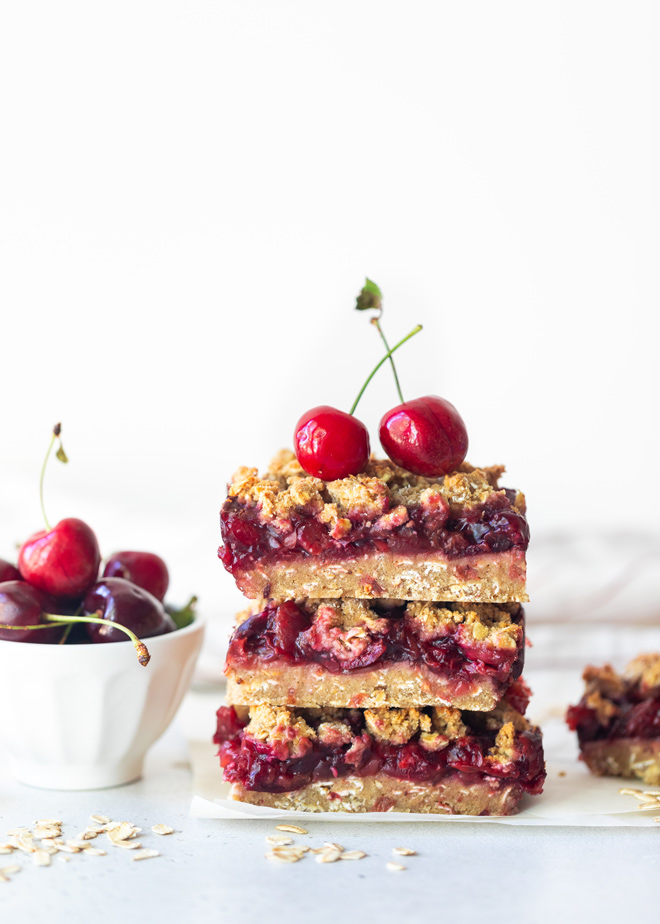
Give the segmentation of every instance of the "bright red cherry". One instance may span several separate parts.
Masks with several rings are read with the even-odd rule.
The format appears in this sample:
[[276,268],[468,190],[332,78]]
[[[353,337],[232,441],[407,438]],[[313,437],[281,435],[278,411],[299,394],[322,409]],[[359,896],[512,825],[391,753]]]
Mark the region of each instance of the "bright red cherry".
[[163,601],[169,585],[169,573],[165,562],[156,554],[148,552],[122,551],[113,554],[108,560],[103,571],[103,577],[118,577],[123,578],[145,589],[159,600]]
[[307,473],[326,481],[331,481],[358,474],[364,467],[369,457],[370,450],[369,435],[366,426],[354,416],[329,406],[319,406],[308,411],[299,419],[294,435],[294,446],[298,462]]
[[0,559],[0,582],[13,581],[21,580],[21,574],[15,566],[3,559]]
[[55,597],[72,598],[82,596],[97,579],[101,556],[96,536],[88,525],[75,517],[62,520],[49,530],[41,530],[29,538],[20,549],[18,564],[20,573],[24,580]]
[[[120,578],[106,578],[95,583],[84,597],[82,616],[97,616],[122,625],[129,629],[142,639],[165,634],[175,630],[176,626],[159,601],[149,592],[127,580]],[[89,639],[96,643],[126,641],[126,635],[120,630],[112,626],[89,623],[85,627]]]
[[392,461],[402,468],[415,474],[430,477],[441,476],[457,469],[465,458],[468,447],[468,437],[464,422],[455,407],[448,401],[437,396],[425,396],[399,405],[385,414],[380,422],[380,439],[383,447]]
[[[50,600],[46,594],[22,580],[11,580],[0,583],[0,623],[17,626],[29,626],[46,624],[43,612],[57,612],[55,601]],[[0,639],[21,642],[57,644],[61,638],[64,631],[64,626],[53,625],[52,628],[23,631],[11,629],[0,629]]]

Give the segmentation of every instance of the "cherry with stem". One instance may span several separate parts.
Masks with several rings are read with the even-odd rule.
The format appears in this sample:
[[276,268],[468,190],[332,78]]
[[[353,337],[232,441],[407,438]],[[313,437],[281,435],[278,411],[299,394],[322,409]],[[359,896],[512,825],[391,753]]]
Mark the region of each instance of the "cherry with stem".
[[388,351],[371,372],[358,394],[349,413],[330,406],[314,407],[301,417],[294,432],[294,443],[296,456],[300,465],[309,474],[327,482],[358,474],[364,467],[370,455],[369,433],[366,426],[353,415],[365,390],[380,367],[408,340],[423,328],[418,324],[413,330]]

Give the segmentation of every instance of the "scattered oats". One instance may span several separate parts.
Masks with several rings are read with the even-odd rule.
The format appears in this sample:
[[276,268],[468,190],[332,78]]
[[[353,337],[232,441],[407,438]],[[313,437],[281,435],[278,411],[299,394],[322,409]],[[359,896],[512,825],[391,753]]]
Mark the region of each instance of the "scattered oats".
[[9,854],[13,852],[15,848],[12,844],[6,843],[2,843],[4,844],[0,844],[0,854]]
[[332,850],[327,848],[322,852],[317,854],[316,858],[316,862],[321,863],[330,863],[335,862],[340,859],[341,855],[341,850]]
[[121,822],[114,827],[107,829],[107,836],[114,844],[133,838],[137,832],[137,829],[129,823],[125,822]]
[[33,861],[35,865],[40,866],[50,866],[51,862],[51,857],[49,853],[45,851],[41,850],[36,850],[33,854]]
[[270,853],[265,855],[267,859],[284,863],[294,863],[299,861],[303,858],[305,851],[298,847],[279,845],[274,847]]
[[23,852],[32,853],[37,849],[34,844],[34,838],[31,832],[27,830],[23,830],[20,834],[14,836],[13,840],[16,847]]
[[566,772],[567,771],[559,771],[558,774],[559,777],[564,777],[567,775]]
[[34,828],[33,835],[36,838],[40,839],[57,837],[61,836],[61,826],[38,826]]
[[336,851],[342,852],[345,848],[341,845],[337,843],[325,842],[323,847]]
[[59,855],[58,860],[63,863],[67,863],[70,862],[70,857],[66,856],[60,856]]
[[309,832],[307,830],[301,827],[291,824],[281,824],[276,826],[276,830],[278,830],[301,835],[307,834]]
[[162,824],[159,824],[152,826],[152,832],[158,835],[163,835],[161,836],[169,835],[174,833],[174,829],[168,825]]
[[42,819],[35,822],[36,826],[50,827],[51,826],[62,827],[63,823],[60,819]]
[[138,840],[127,840],[113,843],[114,846],[119,848],[132,850],[135,849],[139,849],[142,847],[142,843]]
[[89,826],[76,837],[82,840],[91,840],[95,838],[100,834],[105,832],[105,827],[99,826]]
[[54,855],[58,853],[58,846],[43,846],[43,842],[41,848],[39,849],[50,855]]
[[151,849],[145,849],[136,851],[132,856],[132,859],[135,861],[158,857],[160,855],[159,851]]
[[359,860],[364,858],[368,855],[364,852],[359,850],[352,850],[348,851],[341,852],[340,859],[343,860]]
[[10,880],[10,879],[2,874],[0,874],[0,882],[9,882]]
[[403,865],[398,863],[392,862],[388,862],[386,865],[386,869],[393,872],[404,871],[408,868]]
[[21,871],[22,867],[15,864],[13,865],[6,866],[0,869],[0,874],[5,875],[9,875],[14,874]]
[[107,852],[101,849],[90,846],[84,848],[83,853],[94,856],[106,856]]
[[55,844],[55,845],[59,851],[68,853],[73,854],[81,852],[81,850],[79,847],[73,846],[67,842],[62,841]]
[[87,845],[87,841],[85,839],[77,838],[73,838],[71,839],[67,839],[66,842],[70,846],[79,848],[80,850],[84,849]]
[[98,814],[94,814],[89,817],[91,821],[98,825],[107,825],[111,823],[111,819],[104,815]]
[[291,845],[294,843],[293,839],[284,835],[272,835],[266,837],[266,842],[272,845],[277,845],[286,846]]
[[408,847],[395,847],[392,852],[397,855],[404,856],[412,856],[417,854],[416,850]]
[[12,836],[17,836],[26,833],[30,833],[28,828],[24,827],[18,827],[20,828],[15,828],[7,831],[7,835]]

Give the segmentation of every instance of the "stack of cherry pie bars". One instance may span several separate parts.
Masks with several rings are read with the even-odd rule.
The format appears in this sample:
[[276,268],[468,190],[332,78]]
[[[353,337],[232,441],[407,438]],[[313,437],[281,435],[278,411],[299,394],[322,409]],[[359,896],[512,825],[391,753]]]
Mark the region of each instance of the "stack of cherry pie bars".
[[253,606],[240,616],[230,641],[226,669],[229,706],[219,709],[216,738],[224,774],[235,800],[284,810],[361,812],[384,811],[505,816],[516,811],[523,795],[541,792],[545,775],[541,733],[524,716],[530,693],[521,678],[525,647],[524,612],[528,531],[523,494],[497,486],[503,467],[479,469],[463,463],[457,471],[433,480],[412,474],[387,461],[370,460],[361,474],[327,482],[305,474],[292,452],[281,452],[263,477],[247,467],[236,472],[221,513],[221,561]]

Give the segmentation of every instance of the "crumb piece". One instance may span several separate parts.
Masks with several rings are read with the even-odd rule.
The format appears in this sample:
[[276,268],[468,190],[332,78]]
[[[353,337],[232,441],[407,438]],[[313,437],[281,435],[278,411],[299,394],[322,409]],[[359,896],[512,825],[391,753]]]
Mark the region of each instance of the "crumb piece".
[[444,706],[433,707],[432,714],[432,721],[433,727],[440,735],[445,736],[450,740],[455,740],[464,736],[468,733],[467,726],[463,723],[461,710],[455,708]]
[[416,708],[390,708],[384,707],[375,709],[367,709],[364,713],[365,724],[368,731],[378,740],[397,745],[406,744],[418,730],[420,726],[420,711]]
[[282,754],[281,760],[287,757],[301,757],[310,749],[312,741],[316,740],[317,735],[314,729],[310,727],[302,717],[294,714],[290,709],[283,707],[274,707],[266,704],[262,704],[250,708],[250,721],[246,729],[246,733],[255,739],[266,742],[274,749],[276,756]]
[[640,694],[645,695],[655,688],[660,687],[660,654],[654,653],[647,653],[640,655],[631,661],[627,666],[624,672],[625,679],[632,683],[639,684]]

